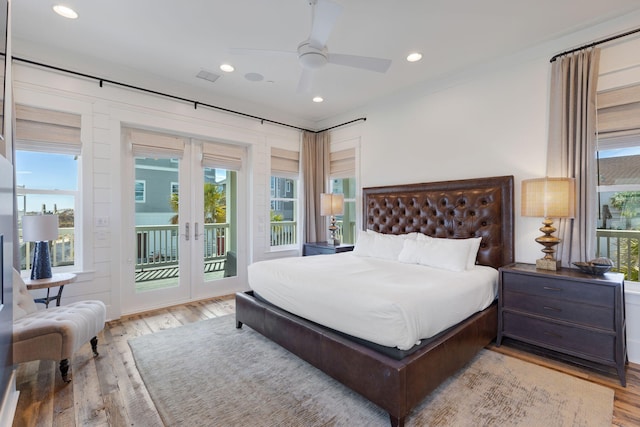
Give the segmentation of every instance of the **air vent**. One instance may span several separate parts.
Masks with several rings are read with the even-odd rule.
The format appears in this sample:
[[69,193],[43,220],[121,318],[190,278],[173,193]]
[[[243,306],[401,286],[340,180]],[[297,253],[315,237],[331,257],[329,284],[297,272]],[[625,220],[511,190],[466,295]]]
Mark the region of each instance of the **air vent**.
[[195,76],[199,78],[212,82],[214,82],[221,76],[219,75],[206,70],[202,70]]

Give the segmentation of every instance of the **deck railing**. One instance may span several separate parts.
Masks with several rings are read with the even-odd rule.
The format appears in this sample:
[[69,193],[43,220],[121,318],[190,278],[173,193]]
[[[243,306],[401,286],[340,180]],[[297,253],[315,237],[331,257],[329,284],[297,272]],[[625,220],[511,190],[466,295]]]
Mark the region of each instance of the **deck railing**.
[[277,246],[295,245],[297,242],[297,223],[294,221],[274,221],[270,223],[270,239],[272,247]]
[[606,257],[612,259],[615,264],[614,270],[625,274],[625,280],[635,281],[639,281],[639,274],[640,256],[639,254],[640,230],[620,230],[598,229],[596,234],[597,238],[596,253],[598,257]]
[[[68,228],[64,227],[59,229],[59,235],[57,239],[50,242],[50,250],[51,262],[53,267],[59,266],[70,265],[74,264],[75,254],[75,239],[74,228]],[[20,245],[21,264],[21,268],[29,270],[31,269],[33,253],[35,242],[25,242]],[[22,229],[19,229],[19,241],[22,242]]]

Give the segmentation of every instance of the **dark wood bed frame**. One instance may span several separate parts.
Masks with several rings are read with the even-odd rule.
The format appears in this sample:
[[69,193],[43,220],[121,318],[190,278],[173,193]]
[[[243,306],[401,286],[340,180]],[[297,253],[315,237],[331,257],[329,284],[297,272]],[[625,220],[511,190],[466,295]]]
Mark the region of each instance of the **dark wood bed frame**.
[[[251,291],[236,294],[236,327],[247,325],[365,397],[389,413],[392,426],[402,426],[411,410],[442,382],[461,368],[497,336],[497,306],[495,302],[488,308],[468,318],[428,345],[401,360],[384,355],[335,332],[256,299]],[[499,267],[514,262],[513,203],[513,176],[498,177],[369,188],[363,189],[363,227],[382,233],[397,234],[420,232],[434,237],[449,238],[483,237],[477,260],[478,264]]]

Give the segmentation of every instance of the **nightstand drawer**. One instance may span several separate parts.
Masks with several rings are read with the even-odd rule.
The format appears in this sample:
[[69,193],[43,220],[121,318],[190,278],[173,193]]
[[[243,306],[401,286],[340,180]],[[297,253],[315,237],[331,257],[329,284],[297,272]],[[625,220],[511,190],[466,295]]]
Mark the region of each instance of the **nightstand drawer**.
[[608,306],[584,305],[586,304],[566,300],[526,294],[518,292],[511,292],[511,287],[503,291],[503,305],[505,309],[512,310],[516,310],[547,317],[549,318],[563,320],[613,331],[615,330],[615,318],[613,305]]
[[504,272],[503,281],[505,284],[505,291],[517,292],[549,298],[562,299],[580,303],[580,302],[609,307],[614,307],[615,287],[611,286],[594,285],[589,283],[567,280],[557,277],[552,280],[541,276],[529,276]]
[[614,362],[615,358],[615,335],[555,323],[512,313],[503,313],[503,329],[505,335],[558,351],[562,351],[582,357],[594,358],[598,361]]

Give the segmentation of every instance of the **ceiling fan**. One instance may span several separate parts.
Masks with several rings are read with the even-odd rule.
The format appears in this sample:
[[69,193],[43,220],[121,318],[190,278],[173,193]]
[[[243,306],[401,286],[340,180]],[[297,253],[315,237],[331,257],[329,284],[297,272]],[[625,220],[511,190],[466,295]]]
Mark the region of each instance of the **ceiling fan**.
[[258,54],[264,55],[281,54],[297,55],[298,61],[302,67],[302,71],[297,89],[298,92],[310,92],[314,72],[329,63],[382,73],[386,72],[391,64],[391,60],[378,58],[336,53],[329,53],[326,43],[336,22],[342,11],[342,6],[330,0],[307,0],[312,8],[312,22],[310,36],[299,44],[296,52],[252,49],[231,49],[231,53]]

